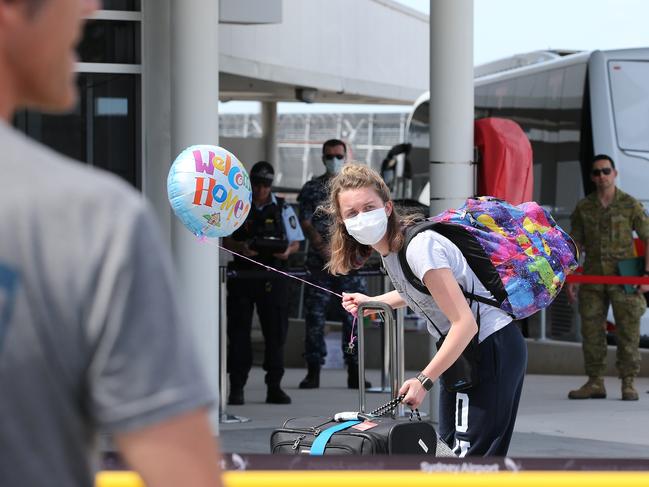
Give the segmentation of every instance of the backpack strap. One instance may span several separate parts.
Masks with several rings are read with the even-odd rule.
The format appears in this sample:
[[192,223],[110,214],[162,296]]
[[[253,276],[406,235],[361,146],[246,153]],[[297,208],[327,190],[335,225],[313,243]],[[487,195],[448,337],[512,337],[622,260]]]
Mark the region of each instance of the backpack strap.
[[[507,297],[501,283],[495,282],[493,286],[486,285],[481,276],[485,271],[479,272],[475,269],[481,267],[483,263],[488,268],[493,268],[491,262],[482,249],[474,249],[477,251],[471,253],[473,258],[469,260],[464,251],[465,241],[459,246],[457,241],[460,232],[467,233],[460,225],[448,223],[435,222],[431,220],[423,220],[405,229],[403,245],[398,254],[400,265],[405,277],[412,286],[419,291],[425,294],[429,294],[428,290],[421,280],[415,276],[407,261],[406,254],[407,248],[411,240],[418,234],[427,230],[433,230],[451,240],[454,244],[458,246],[468,262],[470,267],[484,286],[493,294],[496,299],[490,299],[467,291],[460,287],[465,297],[471,300],[483,303],[495,307],[500,308],[500,303]],[[476,241],[467,239],[466,245],[480,246]],[[499,284],[502,291],[502,300],[499,291],[494,292],[493,287]],[[493,281],[490,275],[488,281]]]

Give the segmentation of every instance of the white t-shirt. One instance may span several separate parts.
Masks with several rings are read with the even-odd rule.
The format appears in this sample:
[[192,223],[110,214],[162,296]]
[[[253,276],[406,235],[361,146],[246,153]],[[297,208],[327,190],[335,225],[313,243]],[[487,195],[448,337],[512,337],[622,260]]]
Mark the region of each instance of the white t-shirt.
[[[428,270],[446,268],[450,269],[457,282],[464,290],[490,299],[494,299],[492,295],[481,283],[469,266],[467,261],[458,247],[447,238],[432,230],[427,230],[416,235],[409,244],[406,253],[406,258],[411,269],[416,277],[421,280]],[[446,336],[451,325],[448,319],[439,308],[430,294],[420,292],[408,282],[403,273],[397,253],[389,253],[386,257],[382,257],[384,266],[395,288],[413,311],[419,315],[429,320],[428,329],[432,336],[439,337],[438,333],[430,322],[431,319],[439,330]],[[482,341],[511,322],[512,318],[504,311],[499,308],[479,302],[480,322],[479,341]],[[473,314],[477,317],[478,303],[474,302],[472,306]]]

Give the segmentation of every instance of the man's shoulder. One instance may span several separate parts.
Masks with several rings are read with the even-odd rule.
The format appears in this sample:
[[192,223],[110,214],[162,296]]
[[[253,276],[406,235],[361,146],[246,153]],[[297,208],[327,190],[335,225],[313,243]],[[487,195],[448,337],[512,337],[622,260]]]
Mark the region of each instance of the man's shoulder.
[[271,204],[273,204],[281,208],[282,208],[288,205],[285,198],[277,195],[278,194],[272,193]]
[[305,183],[302,188],[299,195],[298,199],[303,200],[312,200],[321,198],[322,193],[326,192],[326,187],[327,181],[325,175],[320,175],[322,176],[315,177]]
[[596,192],[592,192],[585,197],[578,201],[575,207],[575,212],[590,211],[595,211],[597,207],[597,196]]
[[322,187],[326,186],[327,181],[326,174],[324,174],[319,176],[315,176],[304,184],[303,188],[307,188]]
[[617,202],[625,206],[630,206],[641,205],[641,203],[635,198],[629,194],[623,191],[616,187]]

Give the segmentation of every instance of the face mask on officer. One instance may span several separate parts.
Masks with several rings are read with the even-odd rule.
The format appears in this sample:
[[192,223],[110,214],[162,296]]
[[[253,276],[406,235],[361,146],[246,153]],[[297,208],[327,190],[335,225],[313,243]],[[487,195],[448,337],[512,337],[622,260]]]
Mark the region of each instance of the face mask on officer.
[[363,245],[373,245],[379,242],[386,232],[387,229],[388,217],[384,207],[373,210],[360,213],[353,217],[345,219],[344,223],[348,233],[356,240]]
[[335,175],[340,172],[344,164],[344,160],[345,156],[336,154],[337,155],[329,154],[323,156],[323,161],[325,165],[327,173],[331,175]]

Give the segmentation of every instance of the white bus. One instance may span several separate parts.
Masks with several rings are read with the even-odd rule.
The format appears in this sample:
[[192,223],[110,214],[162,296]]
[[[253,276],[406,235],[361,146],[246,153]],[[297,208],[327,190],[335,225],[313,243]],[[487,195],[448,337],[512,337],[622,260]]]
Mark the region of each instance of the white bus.
[[[594,154],[604,153],[612,156],[619,174],[617,186],[641,201],[649,209],[649,48],[636,49],[586,52],[562,51],[539,51],[492,62],[475,68],[475,118],[500,117],[517,121],[532,143],[534,180],[533,199],[548,208],[562,228],[570,229],[569,216],[578,201],[593,189],[589,176],[589,164]],[[407,196],[427,195],[429,129],[428,125],[429,95],[424,93],[415,104],[407,125],[407,138],[413,147],[409,156],[411,168],[413,194]],[[563,298],[551,307],[548,317],[550,335],[556,338],[576,339],[577,329],[574,312]],[[641,334],[649,337],[649,314],[644,315]]]

